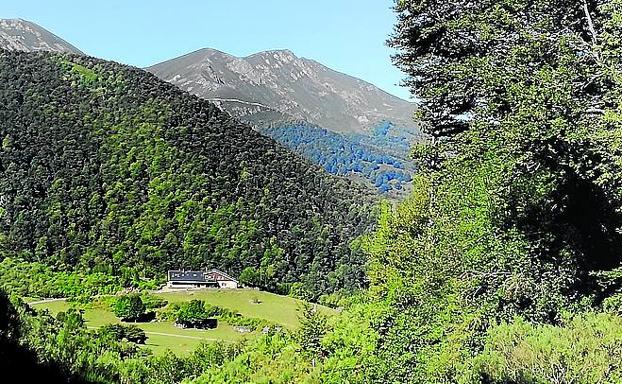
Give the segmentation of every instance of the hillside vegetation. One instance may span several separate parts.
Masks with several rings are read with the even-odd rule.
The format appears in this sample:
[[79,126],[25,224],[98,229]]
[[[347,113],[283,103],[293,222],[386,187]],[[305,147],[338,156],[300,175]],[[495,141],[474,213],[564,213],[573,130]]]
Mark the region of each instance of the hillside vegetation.
[[[28,347],[27,351],[49,350],[46,359],[79,378],[94,377],[98,381],[169,383],[303,383],[616,384],[622,382],[622,153],[622,1],[500,0],[471,2],[396,0],[398,21],[390,43],[399,52],[394,62],[408,74],[407,82],[422,100],[418,115],[430,142],[417,145],[412,150],[419,172],[413,180],[413,193],[400,206],[382,205],[376,229],[360,241],[368,257],[369,289],[342,301],[345,311],[331,319],[309,309],[302,310],[297,331],[270,333],[244,345],[209,345],[186,357],[143,357],[121,350],[122,345],[99,346],[96,340],[79,342],[86,332],[64,317],[54,320],[30,314],[19,302],[0,302],[24,324],[52,323],[51,331],[59,340],[72,325],[76,336],[62,340],[75,347],[67,354],[58,353],[61,347],[36,333],[41,327],[17,327],[20,332],[7,332],[6,342]],[[114,356],[112,361],[91,357],[94,352]]]
[[364,287],[363,255],[351,242],[371,226],[371,213],[364,196],[349,182],[338,180],[237,121],[208,102],[189,95],[143,71],[109,62],[81,56],[0,51],[0,256],[40,262],[59,270],[71,269],[117,275],[159,276],[168,269],[213,266],[237,275],[247,267],[257,285],[287,293],[294,282],[300,296],[314,297],[344,288],[349,290]]
[[370,134],[348,133],[340,134],[304,123],[279,125],[260,129],[263,133],[315,163],[320,165],[329,173],[342,176],[356,175],[366,180],[368,184],[387,197],[398,195],[402,195],[406,185],[411,181],[414,168],[408,156],[410,145],[417,137],[406,130],[401,130],[389,122],[382,122]]

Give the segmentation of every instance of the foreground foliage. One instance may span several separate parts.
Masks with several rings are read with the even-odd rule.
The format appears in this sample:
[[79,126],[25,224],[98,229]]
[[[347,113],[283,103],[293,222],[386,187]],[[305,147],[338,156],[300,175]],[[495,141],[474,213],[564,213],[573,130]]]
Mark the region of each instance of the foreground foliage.
[[542,325],[535,325],[518,318],[511,324],[504,324],[491,328],[488,332],[484,351],[475,361],[475,373],[490,383],[622,383],[622,317],[600,314],[579,315],[560,326]]
[[[372,256],[370,275],[372,285],[371,296],[388,307],[376,331],[382,336],[376,353],[383,359],[389,381],[427,383],[457,382],[473,368],[473,358],[486,349],[486,331],[500,322],[511,322],[517,315],[531,323],[560,327],[565,314],[599,310],[604,300],[622,288],[619,276],[622,221],[620,127],[620,32],[619,1],[593,2],[538,1],[528,2],[509,0],[472,3],[403,1],[396,3],[399,21],[391,44],[400,50],[395,62],[410,75],[408,82],[423,100],[419,114],[431,143],[415,147],[414,154],[422,169],[415,181],[413,196],[394,212],[387,208],[380,221],[380,229],[369,245]],[[542,356],[542,365],[554,364],[555,355]],[[522,382],[548,382],[546,378],[533,376]],[[542,340],[549,348],[556,349],[554,340]],[[586,335],[596,325],[586,322]],[[614,371],[607,373],[607,379],[616,378]],[[606,339],[595,338],[596,343],[607,343]],[[585,382],[599,382],[593,377]]]

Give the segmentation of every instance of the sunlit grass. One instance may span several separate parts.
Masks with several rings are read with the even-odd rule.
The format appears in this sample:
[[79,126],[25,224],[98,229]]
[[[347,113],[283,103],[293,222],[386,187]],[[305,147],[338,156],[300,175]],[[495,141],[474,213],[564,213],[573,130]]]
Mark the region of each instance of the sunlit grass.
[[[250,289],[226,290],[209,289],[211,290],[170,292],[156,294],[170,303],[188,301],[194,299],[203,300],[207,303],[236,311],[244,316],[264,319],[294,330],[298,325],[298,309],[302,302],[293,298]],[[150,348],[155,354],[161,354],[169,349],[178,354],[188,353],[194,349],[202,342],[234,342],[242,339],[255,337],[258,332],[246,333],[240,333],[232,326],[220,320],[218,327],[210,330],[184,329],[179,328],[170,322],[158,322],[138,323],[137,325],[145,331],[148,337],[146,347]],[[119,319],[113,314],[104,302],[96,302],[83,307],[87,327],[95,328],[112,323],[121,323]],[[50,301],[32,305],[39,310],[48,310],[53,314],[79,306],[73,303],[65,301]],[[320,306],[320,310],[330,315],[336,313],[331,309]]]

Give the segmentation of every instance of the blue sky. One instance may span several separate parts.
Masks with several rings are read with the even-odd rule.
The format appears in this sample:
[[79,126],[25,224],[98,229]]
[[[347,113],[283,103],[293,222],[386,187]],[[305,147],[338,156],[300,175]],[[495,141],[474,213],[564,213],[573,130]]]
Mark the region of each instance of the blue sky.
[[297,55],[314,59],[332,68],[364,79],[391,93],[406,99],[410,98],[409,91],[397,85],[404,76],[390,61],[392,50],[385,46],[385,40],[392,31],[395,20],[391,0],[190,0],[106,0],[102,1],[38,0],[3,0],[0,4],[0,18],[23,18],[37,23],[73,44],[88,54],[141,67],[153,64],[205,47],[215,48],[241,57],[261,50],[288,48]]

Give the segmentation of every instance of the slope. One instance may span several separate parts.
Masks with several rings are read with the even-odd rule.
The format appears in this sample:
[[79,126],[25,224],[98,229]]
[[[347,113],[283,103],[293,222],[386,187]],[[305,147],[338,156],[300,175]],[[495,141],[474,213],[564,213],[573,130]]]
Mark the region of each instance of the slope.
[[[380,121],[387,120],[399,125],[413,126],[412,117],[415,108],[414,104],[391,95],[364,81],[333,70],[313,60],[298,57],[288,50],[265,51],[241,58],[212,49],[203,49],[147,68],[147,70],[187,91],[207,99],[231,99],[257,103],[297,120],[301,120],[339,133],[366,132]],[[238,117],[244,118],[252,112],[239,111]]]
[[[289,50],[268,51],[241,58],[213,49],[203,49],[150,67],[147,70],[187,91],[216,103],[219,107],[253,126],[260,131],[326,169],[330,173],[349,177],[377,190],[389,198],[404,196],[414,168],[409,159],[409,146],[422,138],[421,133],[412,119],[415,108],[414,104],[395,97],[362,80],[340,73],[311,60],[297,57]],[[391,164],[406,165],[396,167]]]
[[143,71],[118,64],[81,56],[0,51],[0,124],[0,243],[3,257],[10,255],[44,262],[59,269],[72,268],[118,274],[134,271],[151,277],[171,268],[218,267],[237,275],[247,267],[246,274],[268,289],[286,292],[293,286],[311,297],[341,289],[364,285],[363,255],[349,243],[370,227],[370,212],[357,188],[347,181],[336,179],[216,108],[213,104],[185,93]]
[[[378,191],[390,198],[405,196],[413,168],[410,162],[408,148],[411,143],[420,139],[420,133],[411,119],[414,105],[387,94],[370,84],[332,70],[312,60],[296,57],[288,50],[263,52],[244,58],[238,58],[216,50],[204,49],[152,67],[152,72],[190,92],[206,98],[222,109],[319,165],[332,174],[346,176]],[[67,52],[81,54],[79,50],[36,24],[19,19],[0,20],[0,46],[10,50]],[[402,177],[405,167],[395,167],[389,163],[404,164],[409,171],[407,177]],[[382,135],[375,134],[385,126],[392,127]],[[357,155],[351,157],[352,151],[339,149],[355,148]],[[364,156],[365,168],[358,164]]]
[[69,53],[82,54],[82,52],[72,45],[62,39],[36,24],[22,19],[0,19],[0,48],[11,50],[26,51],[30,52],[35,51],[67,52]]

